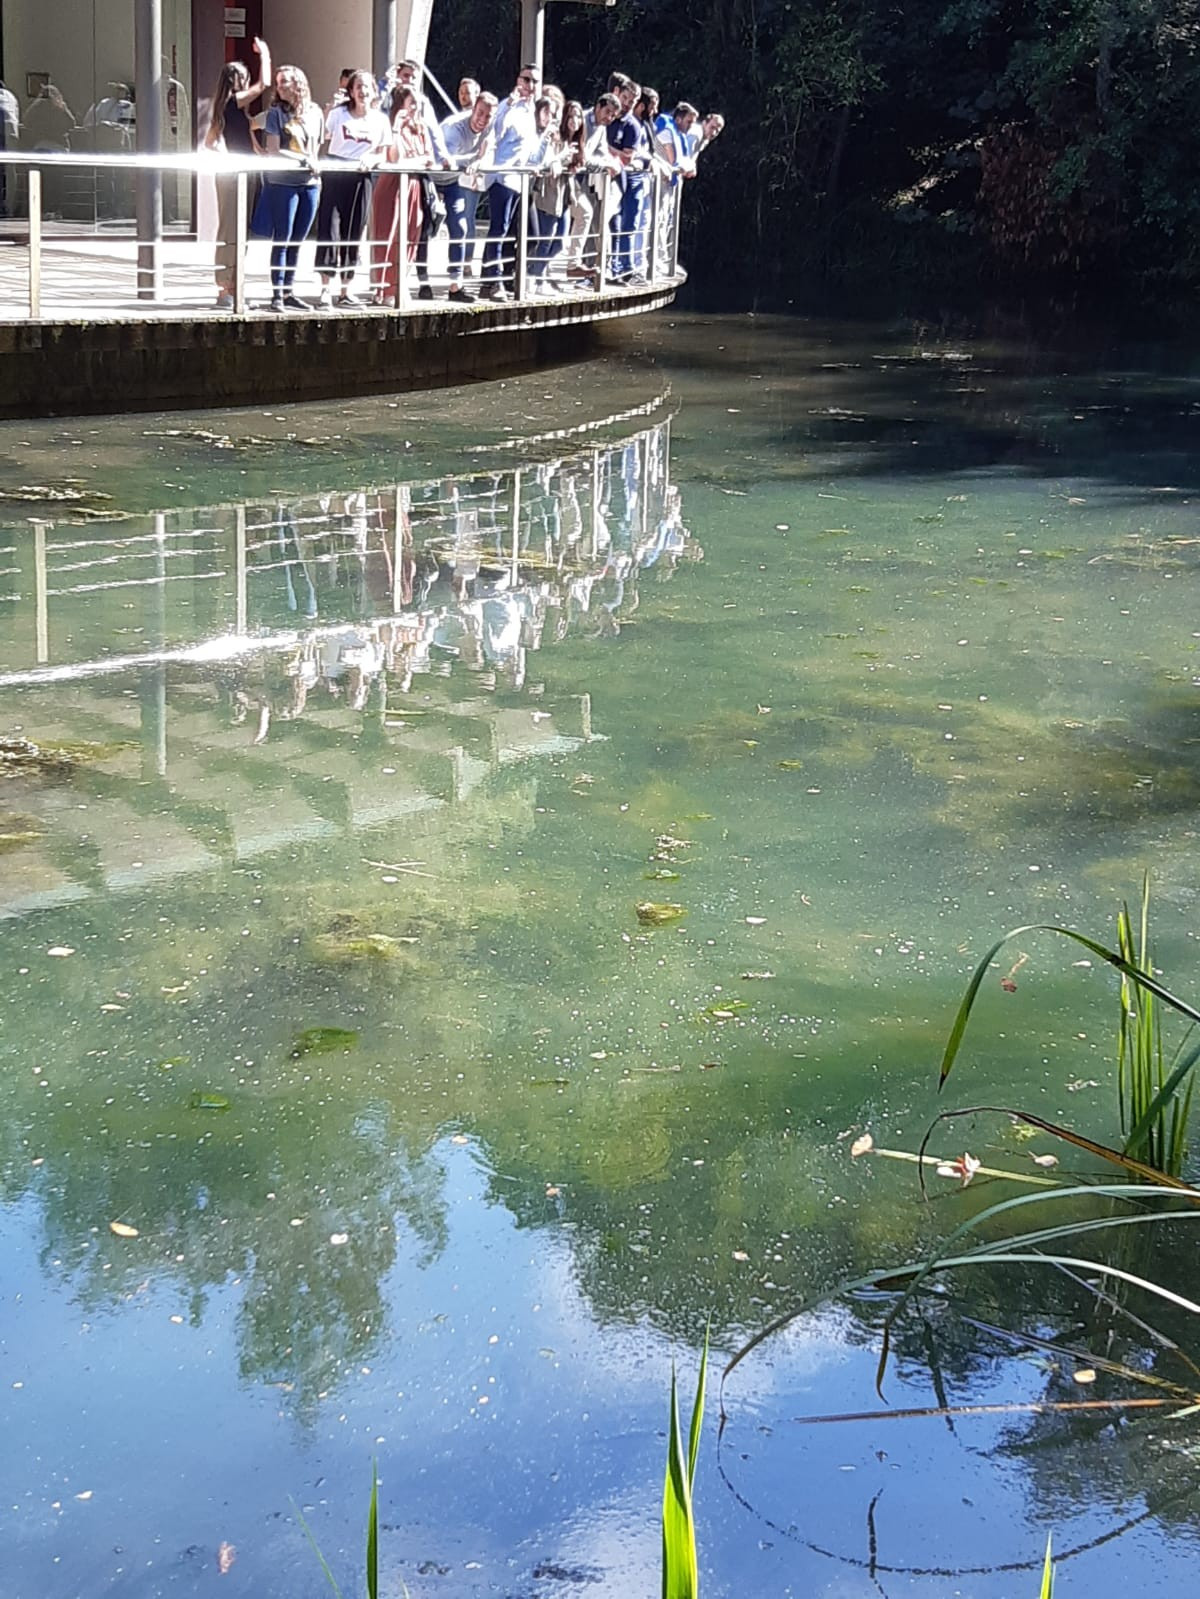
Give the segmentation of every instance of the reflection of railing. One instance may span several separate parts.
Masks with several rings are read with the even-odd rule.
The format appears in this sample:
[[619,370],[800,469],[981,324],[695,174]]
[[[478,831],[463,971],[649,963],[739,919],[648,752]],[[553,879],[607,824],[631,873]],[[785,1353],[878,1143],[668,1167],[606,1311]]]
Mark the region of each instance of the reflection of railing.
[[[493,802],[537,803],[529,763],[578,751],[595,737],[590,694],[553,692],[553,674],[528,671],[536,652],[572,636],[614,635],[639,604],[639,584],[699,553],[683,525],[679,494],[669,475],[670,418],[659,399],[652,424],[616,443],[593,442],[541,460],[419,481],[144,515],[83,532],[47,521],[0,530],[6,604],[0,606],[0,660],[25,651],[32,664],[0,673],[0,708],[42,752],[70,749],[86,810],[60,805],[62,776],[49,785],[34,772],[7,791],[31,817],[29,842],[7,859],[0,887],[0,919],[89,898],[98,885],[120,893],[362,829],[401,824],[410,850],[470,804],[475,825],[494,826]],[[62,855],[63,840],[86,841],[86,873]],[[393,859],[391,844],[365,852]]]
[[[196,312],[212,310],[213,242],[166,241],[162,237],[163,178],[212,180],[232,186],[233,237],[214,243],[230,247],[234,314],[247,313],[253,292],[268,298],[267,239],[256,245],[249,233],[251,195],[266,170],[296,167],[282,158],[241,159],[214,155],[149,156],[102,152],[0,151],[0,167],[24,176],[28,230],[8,237],[24,249],[24,272],[19,271],[20,256],[6,250],[0,278],[0,313],[22,306],[30,318],[39,319],[51,300],[80,308],[90,317],[127,310],[130,299]],[[577,175],[587,186],[594,219],[576,253],[583,265],[577,273],[558,282],[558,292],[575,297],[674,285],[679,279],[678,255],[681,184],[660,166],[644,175],[645,202],[629,229],[614,229],[620,180],[603,173]],[[472,223],[462,236],[447,240],[424,225],[419,239],[406,236],[411,185],[451,175],[403,165],[383,165],[374,174],[395,176],[398,188],[393,234],[359,241],[377,311],[408,311],[434,290],[462,280],[450,267],[460,252],[472,287],[479,287],[488,237]],[[559,255],[553,240],[538,238],[531,228],[531,196],[539,175],[536,170],[479,168],[480,180],[499,173],[519,186],[513,234],[503,239],[503,270],[497,274],[518,302],[528,300],[536,287],[552,280],[547,268]],[[103,186],[113,202],[102,248],[67,232],[55,236],[53,204],[66,216],[59,190],[47,188],[70,173],[83,173],[95,193]],[[616,283],[609,275],[615,255],[627,262],[635,253],[639,269],[623,275],[640,281]],[[346,172],[345,163],[318,162],[314,170]],[[114,197],[127,196],[126,217]],[[304,244],[310,250],[317,242],[313,231]]]
[[[235,660],[267,647],[312,654],[306,641],[333,627],[396,624],[388,633],[391,660],[377,664],[401,682],[454,658],[503,669],[514,686],[524,680],[524,651],[574,628],[614,633],[636,601],[637,576],[651,566],[671,567],[689,548],[678,492],[669,480],[669,416],[616,445],[593,446],[528,465],[348,491],[154,514],[146,523],[77,532],[44,519],[4,537],[3,581],[15,586],[0,614],[0,640],[13,614],[12,637],[26,637],[22,602],[32,602],[33,660],[0,676],[0,687],[103,674],[124,666],[171,660]],[[118,658],[91,597],[115,590],[146,594],[146,649]],[[514,647],[503,656],[488,632],[506,610]],[[203,631],[195,626],[203,593]]]

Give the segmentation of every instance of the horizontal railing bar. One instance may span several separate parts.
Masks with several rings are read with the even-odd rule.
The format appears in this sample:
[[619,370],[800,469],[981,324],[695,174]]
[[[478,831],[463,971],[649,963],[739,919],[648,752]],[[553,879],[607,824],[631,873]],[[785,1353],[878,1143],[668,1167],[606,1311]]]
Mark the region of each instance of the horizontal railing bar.
[[47,594],[51,596],[65,596],[104,591],[135,586],[151,586],[176,581],[197,581],[224,578],[229,575],[225,570],[203,573],[183,573],[138,579],[117,580],[109,583],[81,584],[62,589],[47,589]]
[[[145,560],[155,558],[160,552],[152,550],[140,550],[123,552],[99,557],[89,561],[78,561],[60,564],[48,568],[51,575],[60,575],[74,571],[89,570],[119,564],[124,561]],[[193,549],[182,549],[165,550],[161,552],[163,559],[177,559],[184,556],[201,556],[210,552],[209,546],[200,546]]]
[[118,548],[128,545],[147,542],[157,543],[162,538],[189,538],[225,531],[220,528],[179,528],[172,530],[167,529],[144,534],[131,534],[116,538],[103,538],[48,542],[46,548],[48,554],[79,549],[93,549],[99,547],[110,547]]
[[[308,162],[268,155],[245,157],[199,153],[172,155],[163,153],[145,154],[130,152],[23,151],[3,150],[0,154],[0,165],[20,167],[47,167],[51,166],[195,173],[207,172],[215,176],[262,173],[268,171],[345,171],[358,165],[333,158]],[[432,168],[411,163],[385,163],[372,166],[369,171],[440,177],[447,182],[452,180],[453,168]],[[492,167],[476,166],[472,171],[483,176],[541,171],[535,167],[498,166]]]

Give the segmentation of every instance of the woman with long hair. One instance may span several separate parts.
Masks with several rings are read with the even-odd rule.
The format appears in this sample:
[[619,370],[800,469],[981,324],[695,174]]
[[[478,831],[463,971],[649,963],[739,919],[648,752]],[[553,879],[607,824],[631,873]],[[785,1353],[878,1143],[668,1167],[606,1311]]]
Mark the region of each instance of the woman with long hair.
[[[394,305],[398,282],[398,233],[403,226],[408,262],[415,261],[422,228],[421,187],[417,177],[410,175],[407,184],[407,202],[403,219],[398,216],[400,182],[398,174],[383,174],[377,184],[372,209],[372,251],[375,304]],[[430,168],[435,164],[432,140],[417,96],[411,85],[399,84],[393,91],[391,99],[392,134],[388,162]]]
[[[542,136],[540,155],[542,169],[533,185],[529,271],[532,294],[541,296],[553,292],[547,276],[551,260],[563,249],[563,237],[569,221],[570,173],[582,154],[578,140],[569,138],[565,132],[567,106],[544,94],[534,105],[538,129]],[[582,111],[580,110],[579,128],[582,132]]]
[[293,285],[300,244],[308,237],[316,214],[320,191],[320,178],[316,165],[322,141],[324,122],[319,108],[313,104],[307,76],[298,67],[282,66],[275,73],[275,101],[267,115],[263,133],[266,154],[290,158],[290,167],[267,168],[265,176],[273,245],[271,255],[272,311],[309,310],[310,306],[295,295]]
[[[271,60],[269,48],[262,38],[254,38],[253,49],[258,58],[258,74],[252,83],[248,67],[241,61],[229,61],[222,67],[213,96],[210,123],[204,141],[205,149],[232,156],[249,157],[258,153],[247,110],[266,90],[271,80]],[[236,271],[237,183],[235,175],[219,175],[216,179],[217,211],[217,240],[215,254],[215,272],[217,287],[216,309],[225,311],[234,309],[234,280]]]
[[345,85],[346,101],[334,105],[325,121],[328,159],[346,164],[344,168],[325,172],[317,216],[316,270],[322,282],[318,305],[322,310],[331,307],[331,281],[340,274],[339,306],[352,307],[360,304],[349,288],[359,262],[359,244],[366,219],[373,169],[385,155],[392,137],[387,117],[377,107],[377,90],[373,74],[364,68],[351,71]]

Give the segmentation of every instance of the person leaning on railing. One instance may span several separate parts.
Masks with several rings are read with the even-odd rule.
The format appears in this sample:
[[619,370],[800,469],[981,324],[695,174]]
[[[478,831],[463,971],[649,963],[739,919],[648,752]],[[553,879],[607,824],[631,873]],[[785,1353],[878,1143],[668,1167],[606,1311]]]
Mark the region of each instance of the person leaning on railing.
[[[245,158],[258,153],[247,110],[265,92],[271,80],[271,57],[266,41],[255,37],[252,46],[258,58],[258,76],[252,83],[247,65],[240,61],[227,62],[222,68],[213,97],[210,123],[204,141],[204,148],[215,152]],[[225,311],[233,309],[237,250],[236,235],[237,178],[231,174],[216,177],[217,215],[217,241],[215,255],[217,294],[216,309]]]
[[391,129],[386,115],[377,106],[377,89],[373,74],[365,68],[351,71],[345,83],[346,101],[334,105],[324,121],[328,164],[324,171],[317,221],[316,271],[322,283],[317,308],[328,309],[332,306],[331,283],[340,275],[341,288],[337,302],[340,307],[356,307],[361,303],[350,290],[358,266],[360,243],[369,208],[373,169],[384,158],[391,143]]
[[512,235],[518,216],[522,193],[521,171],[540,166],[543,138],[538,130],[534,106],[540,75],[536,66],[528,64],[521,68],[513,92],[499,107],[495,120],[496,142],[494,161],[497,170],[488,179],[490,217],[480,292],[482,297],[502,301],[511,298],[505,281],[513,260]]
[[493,122],[497,99],[494,94],[479,92],[470,108],[449,116],[441,124],[442,139],[451,167],[450,172],[434,173],[434,180],[441,188],[446,207],[450,238],[448,273],[450,302],[459,304],[472,303],[476,297],[463,286],[465,267],[472,250],[477,206],[486,181],[481,169],[490,163],[493,147]]
[[291,168],[271,166],[264,172],[266,202],[273,243],[271,258],[272,311],[307,310],[311,307],[294,293],[293,285],[300,244],[309,236],[317,210],[321,184],[317,166],[325,122],[318,107],[313,104],[307,76],[296,66],[281,66],[275,74],[275,102],[267,114],[263,135],[266,154],[291,158]]
[[[420,184],[416,176],[410,176],[407,186],[407,199],[403,219],[399,215],[399,176],[385,172],[378,180],[372,210],[372,254],[376,305],[394,304],[398,283],[398,235],[403,226],[408,262],[415,262],[422,229],[422,201]],[[392,91],[392,140],[388,153],[388,162],[431,169],[435,163],[433,145],[417,94],[410,85],[399,85]]]
[[608,145],[608,127],[620,113],[620,102],[614,94],[606,93],[599,97],[593,109],[584,116],[582,169],[577,171],[570,208],[571,224],[566,253],[567,278],[593,280],[598,270],[600,237],[614,211],[619,197],[618,176],[621,170],[620,162]]

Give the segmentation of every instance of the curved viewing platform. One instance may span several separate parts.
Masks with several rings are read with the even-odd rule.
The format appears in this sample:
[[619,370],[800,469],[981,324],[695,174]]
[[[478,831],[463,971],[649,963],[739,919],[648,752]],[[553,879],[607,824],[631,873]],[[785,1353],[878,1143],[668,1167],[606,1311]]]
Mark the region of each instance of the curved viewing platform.
[[[605,323],[666,307],[687,277],[678,264],[679,199],[661,178],[653,183],[643,282],[610,279],[610,232],[602,230],[590,271],[567,278],[539,259],[522,203],[504,299],[448,297],[447,236],[432,236],[420,267],[400,248],[393,282],[382,265],[389,241],[364,239],[360,294],[388,302],[320,309],[311,240],[302,247],[296,283],[306,307],[281,314],[270,309],[269,240],[251,237],[248,221],[256,176],[266,163],[215,158],[37,154],[0,153],[21,214],[0,220],[0,414],[7,417],[320,398],[376,390],[438,387],[580,356]],[[238,186],[238,232],[229,242],[238,263],[233,309],[214,306],[214,242],[168,228],[157,238],[137,219],[147,194],[160,204],[164,185],[212,182],[213,176]],[[466,240],[469,290],[481,288],[485,227]],[[379,169],[397,176],[403,216],[406,186],[423,175],[399,166]],[[71,219],[78,214],[105,220],[85,226]],[[522,171],[520,185],[527,192],[535,174]]]

